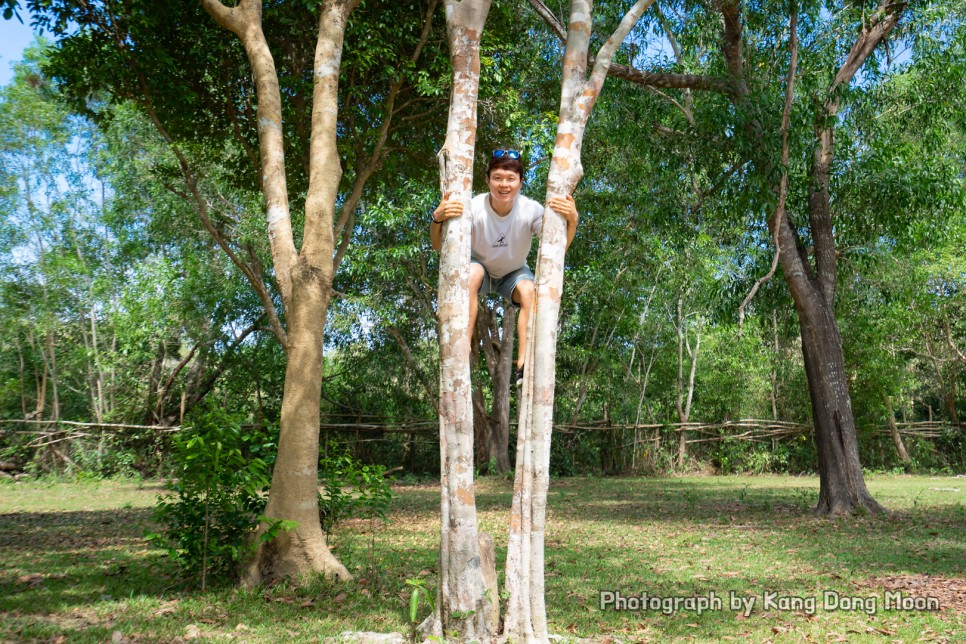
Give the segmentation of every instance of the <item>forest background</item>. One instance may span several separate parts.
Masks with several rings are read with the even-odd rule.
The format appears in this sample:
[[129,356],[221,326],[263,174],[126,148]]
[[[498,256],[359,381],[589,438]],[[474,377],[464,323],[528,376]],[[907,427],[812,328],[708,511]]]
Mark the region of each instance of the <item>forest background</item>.
[[[249,442],[271,447],[277,434],[285,369],[284,320],[273,316],[281,296],[274,278],[259,182],[252,82],[240,51],[194,3],[177,3],[168,13],[134,2],[114,27],[129,30],[114,43],[92,37],[88,49],[41,42],[27,51],[0,95],[0,326],[0,457],[9,471],[168,474],[173,430],[218,407],[245,426]],[[693,471],[814,473],[817,467],[797,317],[780,270],[765,281],[775,253],[767,223],[775,199],[749,155],[748,119],[716,92],[647,85],[611,78],[597,106],[582,147],[585,177],[575,193],[582,222],[568,255],[558,346],[553,474]],[[842,94],[830,188],[838,265],[835,308],[844,348],[863,466],[962,472],[966,464],[965,410],[966,206],[964,202],[966,33],[963,3],[911,3],[900,24]],[[445,132],[449,74],[442,17],[435,2],[363,3],[351,14],[341,75],[339,144],[344,174],[337,206],[334,292],[327,318],[322,403],[323,449],[418,475],[438,474],[437,255],[428,247],[428,216],[439,199],[435,156]],[[555,131],[560,42],[526,3],[498,3],[484,34],[477,173],[493,147],[518,147],[528,163],[525,193],[541,194]],[[844,55],[839,37],[864,18],[863,4],[803,3],[797,98],[791,113],[788,210],[808,251],[807,200],[813,138],[812,103]],[[711,5],[667,2],[648,14],[616,57],[618,64],[656,73],[715,77],[722,26]],[[506,471],[513,462],[513,391],[508,374],[513,328],[498,300],[484,305],[473,360],[477,469]],[[286,109],[295,230],[306,184],[308,109],[313,42],[312,7],[286,3],[286,10],[266,13],[266,32],[276,48]],[[742,6],[759,134],[780,158],[779,121],[787,71],[787,9],[769,4]],[[109,11],[72,14],[54,3],[31,19],[61,39],[98,33]],[[603,34],[620,15],[620,3],[599,3]]]

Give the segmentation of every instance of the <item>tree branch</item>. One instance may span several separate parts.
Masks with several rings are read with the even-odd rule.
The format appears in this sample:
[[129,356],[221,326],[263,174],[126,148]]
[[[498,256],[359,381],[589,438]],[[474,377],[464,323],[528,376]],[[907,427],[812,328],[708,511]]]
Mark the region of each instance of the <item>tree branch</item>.
[[255,79],[257,102],[258,135],[260,151],[260,175],[276,277],[282,297],[283,309],[291,299],[291,270],[297,258],[292,229],[285,171],[285,161],[280,88],[276,68],[262,28],[262,4],[260,0],[241,0],[237,6],[229,9],[219,0],[200,0],[202,6],[218,24],[238,37],[244,47]]
[[797,17],[797,8],[794,4],[790,18],[790,33],[789,40],[790,60],[789,69],[786,81],[786,89],[781,126],[782,147],[781,152],[782,175],[780,180],[778,200],[770,225],[775,246],[775,252],[770,269],[767,274],[758,279],[739,307],[739,337],[742,333],[746,306],[752,299],[762,284],[771,279],[775,273],[781,256],[781,245],[779,221],[786,218],[786,204],[789,179],[788,175],[790,115],[794,99],[794,89],[798,58]]
[[542,0],[529,0],[530,4],[538,14],[551,29],[562,43],[566,44],[567,37],[565,28],[562,23],[558,20],[556,16],[545,4]]
[[[662,72],[649,72],[641,70],[630,65],[619,64],[611,62],[607,70],[607,74],[643,86],[670,89],[691,89],[713,91],[726,94],[733,92],[731,86],[727,81],[707,76]],[[567,38],[565,29],[558,19],[542,0],[529,0],[530,4],[562,43],[566,46]],[[592,56],[588,60],[588,64],[595,66],[596,58]]]
[[812,190],[809,196],[809,216],[814,246],[816,272],[824,298],[831,305],[834,299],[837,265],[829,192],[831,166],[834,156],[834,131],[841,100],[838,90],[851,82],[857,72],[875,49],[897,24],[903,9],[907,6],[905,2],[889,3],[883,0],[868,26],[864,26],[827,91],[824,104],[816,116],[814,128],[816,145],[811,169],[812,181]]
[[653,4],[654,0],[638,0],[624,16],[617,28],[598,52],[588,84],[588,89],[596,94],[599,94],[616,51],[624,41],[630,31],[637,23],[645,11]]

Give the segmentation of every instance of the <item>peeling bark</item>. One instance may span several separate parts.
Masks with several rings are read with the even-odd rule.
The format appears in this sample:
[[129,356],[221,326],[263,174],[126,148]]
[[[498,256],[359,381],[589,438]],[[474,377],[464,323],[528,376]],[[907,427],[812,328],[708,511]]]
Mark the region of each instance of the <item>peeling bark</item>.
[[[547,641],[544,569],[545,527],[555,380],[556,339],[563,282],[563,264],[567,241],[567,229],[563,218],[547,207],[544,214],[543,231],[536,266],[535,294],[529,323],[525,378],[520,398],[515,478],[505,578],[509,597],[503,636],[516,641]],[[592,25],[592,9],[590,0],[572,0],[566,46],[563,62],[561,101],[556,139],[548,179],[546,200],[571,194],[583,175],[580,155],[582,140],[591,110],[601,90],[615,52],[653,0],[636,1],[598,53],[589,77],[586,71]]]
[[[440,406],[441,509],[439,595],[432,632],[455,634],[460,641],[490,640],[495,632],[496,624],[487,608],[476,513],[473,473],[473,407],[470,377],[469,316],[469,276],[471,225],[470,216],[449,219],[443,224],[438,299],[440,355]],[[491,0],[445,0],[448,42],[453,75],[446,141],[439,154],[442,194],[462,202],[466,213],[470,212],[477,119],[477,104],[480,68],[480,39],[491,4]]]

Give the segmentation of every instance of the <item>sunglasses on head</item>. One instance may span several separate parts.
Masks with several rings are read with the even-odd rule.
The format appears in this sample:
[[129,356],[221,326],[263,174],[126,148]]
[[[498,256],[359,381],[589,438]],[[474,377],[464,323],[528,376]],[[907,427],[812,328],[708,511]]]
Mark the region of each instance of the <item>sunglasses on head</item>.
[[498,149],[493,151],[492,156],[494,158],[502,158],[506,157],[517,160],[520,159],[520,152],[510,149]]

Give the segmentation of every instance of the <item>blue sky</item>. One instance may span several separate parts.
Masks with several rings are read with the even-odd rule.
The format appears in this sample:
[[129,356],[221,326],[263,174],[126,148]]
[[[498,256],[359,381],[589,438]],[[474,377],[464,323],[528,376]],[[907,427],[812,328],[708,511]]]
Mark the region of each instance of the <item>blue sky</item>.
[[7,85],[13,76],[12,64],[21,60],[23,51],[33,40],[34,34],[30,27],[28,18],[24,16],[26,24],[22,24],[15,18],[8,20],[4,20],[0,16],[0,86]]

